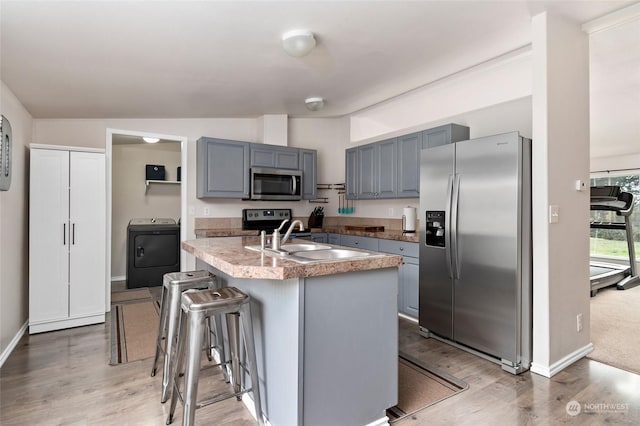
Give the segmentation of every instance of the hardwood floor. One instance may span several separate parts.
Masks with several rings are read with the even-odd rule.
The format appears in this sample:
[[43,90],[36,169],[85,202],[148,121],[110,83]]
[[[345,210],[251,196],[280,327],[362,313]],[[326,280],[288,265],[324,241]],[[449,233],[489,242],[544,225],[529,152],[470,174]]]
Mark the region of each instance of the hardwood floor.
[[[109,324],[102,324],[23,337],[0,371],[0,425],[164,425],[170,404],[159,404],[160,376],[150,377],[151,359],[109,367]],[[398,426],[421,425],[496,425],[519,424],[525,425],[568,424],[640,424],[640,376],[586,359],[581,360],[549,380],[529,372],[516,376],[503,372],[498,365],[432,339],[425,339],[417,334],[417,324],[400,319],[400,348],[413,356],[444,370],[469,384],[469,389],[399,422]],[[197,411],[196,422],[200,425],[254,425],[252,418],[242,403],[230,399]],[[580,402],[582,412],[575,416],[567,415],[566,406],[572,400]],[[225,384],[217,377],[202,382],[217,389]],[[181,409],[179,404],[174,424],[180,424]],[[607,407],[598,404],[620,404]]]

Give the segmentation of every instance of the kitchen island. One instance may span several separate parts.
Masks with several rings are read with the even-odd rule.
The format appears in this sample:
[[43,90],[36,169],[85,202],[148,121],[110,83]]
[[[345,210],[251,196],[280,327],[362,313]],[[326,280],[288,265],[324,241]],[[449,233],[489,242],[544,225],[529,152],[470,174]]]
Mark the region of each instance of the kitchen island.
[[260,243],[257,237],[201,238],[183,242],[182,248],[197,258],[198,267],[213,272],[223,286],[234,286],[250,295],[263,408],[265,417],[274,426],[303,425],[307,426],[332,424],[360,426],[387,424],[385,409],[397,404],[397,365],[398,343],[397,313],[398,268],[401,262],[401,256],[376,253],[363,258],[315,262],[303,264],[244,248]]

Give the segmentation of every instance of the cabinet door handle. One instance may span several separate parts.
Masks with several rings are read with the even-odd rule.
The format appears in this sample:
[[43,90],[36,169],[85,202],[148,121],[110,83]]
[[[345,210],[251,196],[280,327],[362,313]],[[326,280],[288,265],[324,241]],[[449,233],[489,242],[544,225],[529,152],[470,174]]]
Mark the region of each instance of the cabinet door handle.
[[72,245],[75,245],[75,224],[76,223],[72,224]]
[[400,247],[400,251],[404,251],[404,248],[402,247]]
[[143,257],[144,255],[144,248],[139,246],[140,247],[137,247],[136,253],[137,257]]
[[63,245],[66,245],[66,223],[64,223],[63,226]]

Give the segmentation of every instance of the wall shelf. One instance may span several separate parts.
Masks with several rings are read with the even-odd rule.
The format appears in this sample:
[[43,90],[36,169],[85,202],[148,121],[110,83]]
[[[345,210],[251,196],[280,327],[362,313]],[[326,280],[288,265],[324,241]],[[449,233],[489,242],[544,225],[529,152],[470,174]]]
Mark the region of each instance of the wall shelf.
[[329,184],[323,184],[319,183],[318,185],[317,183],[317,189],[322,190],[328,189],[343,190],[345,189],[345,183]]
[[158,180],[145,180],[145,195],[147,191],[150,184],[181,184],[181,181],[176,181]]

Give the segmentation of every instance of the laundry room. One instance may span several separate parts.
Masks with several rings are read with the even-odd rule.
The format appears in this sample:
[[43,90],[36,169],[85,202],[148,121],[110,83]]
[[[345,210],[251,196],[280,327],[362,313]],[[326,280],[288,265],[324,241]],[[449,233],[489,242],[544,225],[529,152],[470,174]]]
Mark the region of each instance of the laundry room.
[[[150,272],[170,267],[174,252],[179,253],[180,189],[180,177],[181,146],[179,142],[160,139],[155,141],[147,142],[141,136],[121,135],[114,134],[112,144],[112,188],[111,273],[114,285],[132,288],[146,286]],[[127,278],[132,275],[131,283]],[[177,263],[179,268],[179,254]],[[136,238],[140,244],[135,243]]]

